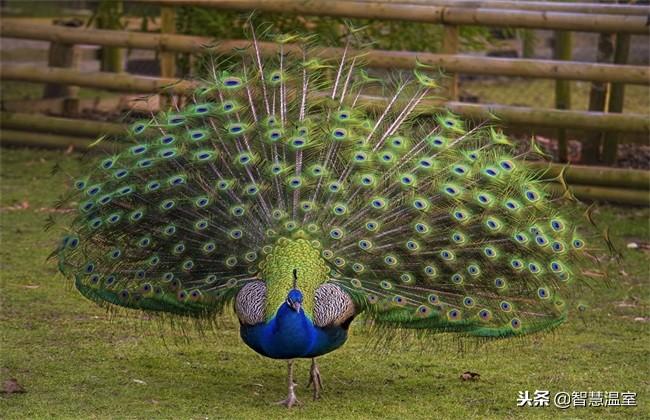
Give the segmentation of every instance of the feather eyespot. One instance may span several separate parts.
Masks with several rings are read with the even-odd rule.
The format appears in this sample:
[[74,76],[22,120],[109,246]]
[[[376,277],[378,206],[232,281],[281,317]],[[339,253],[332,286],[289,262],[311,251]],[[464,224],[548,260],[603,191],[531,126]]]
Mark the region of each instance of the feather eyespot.
[[479,318],[483,321],[488,321],[491,319],[492,315],[490,311],[486,309],[481,309],[483,310],[479,311]]
[[449,311],[448,310],[447,315],[448,319],[452,321],[457,321],[461,319],[461,313],[460,311],[456,309],[453,309]]

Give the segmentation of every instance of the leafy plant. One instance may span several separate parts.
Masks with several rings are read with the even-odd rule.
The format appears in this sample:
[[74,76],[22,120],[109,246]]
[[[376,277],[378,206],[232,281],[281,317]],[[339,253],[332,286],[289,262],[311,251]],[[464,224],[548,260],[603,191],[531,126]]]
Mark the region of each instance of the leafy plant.
[[[344,45],[348,26],[363,27],[363,31],[357,32],[357,42],[377,49],[437,52],[441,49],[443,34],[443,25],[370,19],[349,19],[314,16],[298,16],[289,14],[269,13],[257,13],[252,16],[248,13],[207,9],[198,7],[178,7],[177,12],[177,32],[183,34],[212,37],[217,40],[230,39],[240,39],[249,37],[245,29],[250,18],[255,25],[272,23],[273,30],[282,33],[298,32],[318,35],[318,43],[325,46],[340,47]],[[486,28],[465,26],[460,29],[461,45],[462,50],[475,50],[482,49],[493,41],[494,37]],[[187,55],[178,60],[184,73],[189,72],[190,61]]]

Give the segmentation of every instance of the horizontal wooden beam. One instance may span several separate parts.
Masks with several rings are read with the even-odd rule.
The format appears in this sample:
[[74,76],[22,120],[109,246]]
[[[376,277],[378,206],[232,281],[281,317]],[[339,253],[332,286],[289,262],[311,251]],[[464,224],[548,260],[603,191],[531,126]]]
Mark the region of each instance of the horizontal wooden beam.
[[39,132],[80,136],[98,137],[102,135],[122,135],[126,133],[125,126],[121,124],[88,120],[84,119],[73,119],[47,116],[35,114],[22,113],[0,112],[0,125],[3,129],[24,130]]
[[647,34],[649,30],[647,16],[572,13],[537,11],[511,10],[482,8],[442,7],[418,4],[390,3],[386,2],[330,0],[326,1],[281,0],[136,0],[140,3],[154,4],[164,6],[195,6],[227,10],[276,12],[320,16],[393,20],[420,22],[503,27],[565,30],[595,32],[622,32],[636,34]]
[[[650,193],[646,190],[641,190],[621,188],[595,186],[587,185],[570,185],[569,189],[574,195],[578,199],[582,201],[604,201],[630,205],[650,206]],[[563,189],[559,184],[551,183],[547,185],[551,191],[557,194],[563,194]]]
[[481,8],[515,10],[538,11],[597,14],[630,15],[645,16],[650,15],[650,6],[639,4],[629,4],[613,3],[609,4],[580,2],[536,1],[477,0],[356,0],[383,3],[415,4],[420,5],[447,7]]
[[[446,107],[463,116],[481,121],[490,120],[497,120],[506,124],[535,125],[545,127],[558,127],[610,131],[650,133],[650,120],[644,114],[622,114],[521,107],[491,104],[472,104],[460,102],[424,102],[419,108],[422,112],[429,113],[439,112],[442,107]],[[0,76],[2,80],[48,83],[59,83],[133,93],[158,93],[164,91],[176,94],[190,94],[197,88],[198,82],[167,79],[98,72],[82,72],[73,69],[53,68],[45,68],[5,65],[0,68]],[[364,96],[359,100],[362,105],[372,109],[383,109],[387,98]]]
[[529,161],[525,163],[532,168],[541,170],[544,178],[547,179],[558,177],[564,168],[564,178],[568,184],[573,184],[615,187],[622,187],[631,189],[650,190],[650,171],[644,170],[627,169],[606,167],[556,164],[542,161],[538,162]]
[[90,137],[80,137],[50,134],[27,131],[6,129],[3,127],[0,131],[0,145],[5,146],[28,147],[33,147],[51,149],[58,149],[72,147],[78,151],[102,151],[113,152],[119,149],[117,145],[107,142],[95,143],[95,139]]
[[[438,54],[422,52],[370,50],[364,52],[364,60],[370,67],[409,69],[415,68],[417,62],[441,68],[453,73],[559,79],[625,83],[650,85],[650,68],[646,66],[619,65],[532,59],[511,59],[449,54]],[[231,53],[234,48],[246,48],[252,44],[247,40],[223,40],[216,42],[212,38],[181,35],[172,35],[75,28],[68,28],[60,26],[5,22],[0,27],[0,35],[7,37],[47,41],[68,44],[78,43],[135,49],[144,49],[190,53],[198,53],[205,52],[207,48],[219,54]],[[324,48],[317,52],[324,57],[341,57],[343,50],[339,48]],[[275,43],[264,42],[260,44],[262,54],[268,55],[276,54],[278,47]],[[298,46],[285,46],[286,51],[298,51]]]
[[59,68],[46,68],[26,66],[2,65],[0,72],[0,79],[9,80],[42,83],[57,83],[102,89],[119,92],[144,93],[153,93],[168,92],[174,94],[189,94],[198,86],[198,82],[185,81],[174,79],[167,79],[152,77],[134,76],[127,73],[93,72],[82,72],[73,69]]
[[459,114],[477,120],[492,120],[501,121],[506,124],[512,124],[528,126],[567,128],[602,131],[620,131],[650,133],[650,121],[645,114],[619,114],[600,112],[564,110],[545,108],[536,108],[491,104],[479,104],[456,102],[448,102],[446,107]]

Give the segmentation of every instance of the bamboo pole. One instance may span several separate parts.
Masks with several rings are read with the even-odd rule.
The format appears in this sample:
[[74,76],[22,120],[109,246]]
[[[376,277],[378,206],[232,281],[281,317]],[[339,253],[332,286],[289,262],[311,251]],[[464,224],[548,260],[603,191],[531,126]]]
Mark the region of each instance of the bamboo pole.
[[45,83],[56,82],[120,92],[143,93],[157,93],[166,92],[176,94],[190,94],[197,86],[198,82],[182,81],[175,79],[167,79],[139,76],[134,76],[124,73],[117,74],[106,72],[81,72],[69,69],[28,67],[24,66],[3,65],[0,71],[2,80],[27,81]]
[[163,6],[194,6],[227,10],[250,11],[254,10],[267,12],[300,14],[304,15],[393,20],[461,25],[472,25],[581,31],[596,32],[622,32],[638,34],[647,34],[647,16],[572,13],[473,8],[439,7],[426,5],[332,0],[324,1],[280,0],[136,0],[140,3],[155,4]]
[[[613,164],[617,159],[617,154],[619,134],[615,132],[609,132],[604,134],[603,143],[602,159],[604,163]],[[621,83],[612,83],[611,88],[608,106],[608,112],[613,113],[622,113],[624,104],[624,95],[625,85]],[[624,64],[627,62],[630,48],[630,34],[617,34],[614,55],[614,64]]]
[[[176,77],[176,57],[174,52],[164,50],[160,54],[160,58],[161,76],[165,78]],[[172,7],[161,7],[161,26],[160,31],[163,36],[174,34],[176,30],[175,23],[175,9]]]
[[[578,80],[650,85],[650,68],[643,66],[600,64],[576,62],[559,62],[552,60],[511,59],[401,51],[369,50],[363,57],[369,67],[408,69],[416,67],[416,59],[425,64],[437,67],[442,67],[447,71],[456,73]],[[213,38],[181,35],[167,35],[91,29],[72,29],[48,25],[15,23],[10,21],[0,25],[0,35],[6,37],[50,41],[58,41],[72,44],[79,43],[138,49],[160,50],[187,53],[202,53],[210,44],[210,50],[218,54],[231,53],[234,48],[245,48],[251,45],[250,40],[222,40],[215,45]],[[277,44],[262,42],[260,46],[262,54],[267,56],[277,52]],[[321,51],[323,57],[340,57],[343,50],[336,48],[326,48]],[[291,52],[299,51],[296,46],[286,45],[285,50]]]
[[111,152],[117,150],[119,146],[108,142],[101,142],[91,147],[95,139],[58,135],[31,132],[27,131],[8,130],[4,128],[0,130],[0,145],[5,146],[34,147],[38,147],[50,149],[56,149],[72,147],[79,151],[107,151]]
[[[554,58],[557,60],[571,60],[572,56],[572,47],[571,32],[565,31],[556,31],[555,34]],[[571,108],[571,98],[570,83],[565,80],[556,80],[555,85],[555,104],[557,109],[566,110]],[[558,160],[561,162],[568,162],[568,147],[567,132],[565,128],[560,128],[557,133],[558,149]]]
[[[48,53],[48,67],[77,68],[80,60],[80,50],[73,44],[69,44],[53,41],[51,40]],[[59,98],[73,98],[77,96],[79,88],[75,86],[70,86],[54,84],[49,84],[44,87],[43,96],[44,99]],[[55,21],[54,25],[64,25],[68,22],[62,21]]]
[[[458,54],[459,50],[459,27],[455,25],[443,25],[442,53],[452,55]],[[447,98],[453,101],[457,101],[459,97],[459,77],[457,73],[453,73],[446,75],[450,78],[446,81],[447,93]]]
[[621,169],[606,167],[571,165],[563,165],[544,162],[539,162],[527,161],[526,165],[534,169],[539,169],[543,174],[543,179],[550,179],[558,176],[565,169],[564,177],[567,183],[571,184],[613,187],[622,187],[630,189],[650,190],[650,171],[645,170]]
[[[604,133],[598,132],[591,132],[582,139],[582,156],[581,163],[588,164],[596,164],[600,162],[601,158],[601,153],[600,149],[602,145]],[[607,106],[608,102],[607,98],[609,86],[611,86],[607,83],[594,81],[591,85],[588,110],[592,111],[607,112]],[[597,62],[610,62],[613,53],[612,34],[602,33],[599,36],[597,58]]]
[[[644,114],[610,114],[599,112],[593,112],[521,107],[492,104],[474,104],[458,102],[449,102],[445,104],[450,110],[466,117],[481,121],[494,120],[508,124],[515,124],[519,125],[560,128],[569,128],[589,130],[600,130],[617,131],[621,129],[646,133],[650,133],[650,121]],[[619,117],[614,119],[611,117]]]
[[[119,26],[119,22],[115,20],[115,15],[121,15],[123,12],[123,4],[122,0],[113,0],[104,4],[99,4],[98,8],[103,8],[105,12],[114,16],[97,15],[96,24],[97,28],[102,29],[121,29]],[[104,47],[101,51],[101,70],[104,71],[118,73],[124,71],[124,52],[122,49],[110,47]]]
[[520,37],[522,44],[522,57],[527,59],[533,58],[535,54],[536,37],[534,31],[530,29],[520,30]]
[[0,127],[18,130],[25,130],[57,134],[63,134],[67,135],[97,137],[103,135],[123,135],[127,132],[125,126],[121,124],[77,119],[73,119],[47,116],[35,114],[18,113],[0,112]]
[[445,7],[487,8],[494,9],[522,10],[531,11],[548,11],[578,13],[603,14],[630,15],[638,15],[645,16],[650,14],[650,7],[639,4],[630,5],[614,4],[575,3],[571,2],[568,3],[543,1],[526,1],[478,0],[356,0],[384,3],[412,4]]
[[[606,201],[629,205],[650,206],[650,192],[643,190],[628,189],[581,185],[570,185],[569,189],[577,199],[584,201]],[[549,190],[559,195],[564,192],[561,186],[555,183],[551,183],[547,185]]]
[[[424,101],[419,109],[430,114],[439,111],[442,105],[461,115],[483,121],[496,119],[504,123],[549,127],[650,133],[650,122],[644,114],[615,114],[520,107],[491,104],[471,104],[459,102],[438,102]],[[198,87],[198,82],[156,78],[99,72],[92,73],[75,71],[70,69],[43,68],[5,65],[0,68],[0,77],[4,80],[9,80],[46,83],[57,82],[124,92],[141,93],[157,93],[166,92],[176,94],[191,94]],[[386,103],[386,98],[364,97],[360,99],[363,105],[369,108],[382,109]]]

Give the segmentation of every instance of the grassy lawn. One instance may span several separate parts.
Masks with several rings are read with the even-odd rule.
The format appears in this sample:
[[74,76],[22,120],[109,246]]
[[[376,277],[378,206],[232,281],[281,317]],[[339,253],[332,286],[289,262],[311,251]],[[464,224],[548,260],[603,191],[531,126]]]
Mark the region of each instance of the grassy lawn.
[[[35,150],[1,149],[1,242],[0,382],[15,377],[27,393],[0,396],[1,418],[180,418],[184,419],[227,418],[404,418],[650,418],[650,402],[648,314],[650,253],[624,246],[632,240],[650,243],[649,210],[600,205],[595,214],[600,223],[609,226],[625,258],[610,289],[596,290],[584,298],[591,306],[585,321],[575,318],[553,333],[522,340],[494,342],[481,346],[467,345],[462,353],[456,343],[395,346],[380,350],[373,347],[371,337],[357,325],[352,325],[350,341],[341,349],[321,359],[325,390],[324,399],[313,403],[306,388],[309,362],[298,362],[297,374],[303,406],[289,411],[270,403],[285,397],[286,363],[261,358],[240,341],[235,319],[227,316],[217,331],[201,335],[190,329],[186,341],[181,331],[137,315],[111,315],[83,298],[57,274],[54,264],[45,262],[57,239],[53,233],[43,231],[44,221],[52,210],[51,205],[66,187],[64,174],[49,175],[54,162],[60,162],[65,172],[76,173],[81,156]],[[638,407],[574,408],[565,411],[555,408],[516,408],[517,391],[547,389],[553,394],[560,391],[637,391]],[[481,374],[479,381],[461,381],[458,375],[467,370]]]

